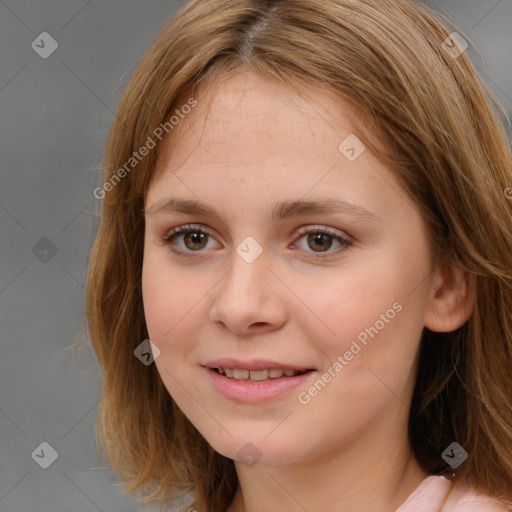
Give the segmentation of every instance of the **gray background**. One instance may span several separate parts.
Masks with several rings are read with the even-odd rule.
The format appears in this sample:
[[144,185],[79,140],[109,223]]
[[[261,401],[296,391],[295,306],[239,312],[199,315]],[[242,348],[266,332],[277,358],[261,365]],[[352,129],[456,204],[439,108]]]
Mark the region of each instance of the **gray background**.
[[[117,477],[100,460],[95,449],[94,424],[102,378],[92,350],[83,349],[74,355],[72,347],[83,324],[85,272],[96,226],[92,213],[96,203],[91,194],[98,181],[94,166],[99,165],[107,132],[122,91],[134,67],[164,23],[183,2],[164,0],[27,1],[0,0],[0,141],[1,161],[0,214],[2,230],[0,277],[1,366],[0,387],[0,512],[41,512],[148,511],[132,497],[122,496]],[[479,49],[483,62],[474,51],[470,54],[508,112],[512,112],[512,71],[510,67],[512,6],[511,0],[447,0],[429,4],[448,14]],[[57,40],[59,47],[47,60],[40,57],[30,45],[45,30]],[[30,455],[45,440],[59,453],[51,467],[42,470]]]

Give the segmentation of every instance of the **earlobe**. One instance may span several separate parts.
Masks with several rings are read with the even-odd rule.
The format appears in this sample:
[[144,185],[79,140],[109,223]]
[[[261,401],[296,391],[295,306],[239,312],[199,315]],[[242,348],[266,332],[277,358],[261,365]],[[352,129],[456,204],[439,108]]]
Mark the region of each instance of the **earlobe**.
[[434,332],[451,332],[462,326],[472,315],[475,303],[476,293],[476,281],[475,276],[465,271],[459,266],[451,264],[438,268],[432,282],[431,292],[425,315],[425,327]]

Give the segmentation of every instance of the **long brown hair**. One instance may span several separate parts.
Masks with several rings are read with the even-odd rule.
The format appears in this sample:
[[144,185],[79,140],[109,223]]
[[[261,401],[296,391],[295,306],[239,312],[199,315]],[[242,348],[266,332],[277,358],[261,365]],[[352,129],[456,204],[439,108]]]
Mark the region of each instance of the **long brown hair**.
[[[407,0],[190,0],[169,20],[138,65],[126,89],[111,128],[102,165],[103,172],[97,192],[101,223],[92,254],[88,278],[87,316],[90,335],[105,379],[97,422],[97,437],[100,450],[123,480],[126,492],[140,490],[143,502],[167,503],[180,492],[195,491],[194,507],[201,511],[224,512],[232,499],[238,483],[233,461],[215,452],[176,405],[165,388],[154,364],[145,367],[134,355],[134,349],[147,337],[141,290],[145,196],[163,146],[154,136],[159,126],[171,137],[180,131],[171,129],[170,116],[192,99],[199,101],[221,84],[221,79],[248,69],[299,92],[305,88],[324,87],[353,105],[360,121],[358,137],[394,171],[428,226],[436,253],[462,268],[476,280],[476,301],[472,317],[453,333],[423,332],[417,381],[411,407],[409,426],[411,446],[422,467],[431,473],[446,465],[440,455],[455,440],[469,455],[457,473],[453,485],[468,481],[512,506],[512,199],[512,162],[498,102],[476,73],[465,51],[457,55],[448,22],[423,6]],[[150,145],[148,137],[158,143],[143,159],[130,160],[141,147]]]

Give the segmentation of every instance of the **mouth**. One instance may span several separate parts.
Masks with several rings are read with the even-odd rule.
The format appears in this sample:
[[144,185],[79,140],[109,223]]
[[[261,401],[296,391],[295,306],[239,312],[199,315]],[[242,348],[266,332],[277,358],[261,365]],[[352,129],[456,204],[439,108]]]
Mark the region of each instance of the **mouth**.
[[276,400],[288,397],[297,387],[306,386],[315,378],[316,370],[282,363],[267,361],[257,361],[245,362],[225,359],[209,363],[202,368],[207,374],[214,389],[221,395],[233,402],[249,404],[257,404]]
[[259,382],[276,379],[293,377],[313,371],[312,369],[298,370],[273,368],[258,370],[252,370],[237,368],[231,368],[215,367],[211,369],[217,373],[217,374],[222,375],[229,379]]

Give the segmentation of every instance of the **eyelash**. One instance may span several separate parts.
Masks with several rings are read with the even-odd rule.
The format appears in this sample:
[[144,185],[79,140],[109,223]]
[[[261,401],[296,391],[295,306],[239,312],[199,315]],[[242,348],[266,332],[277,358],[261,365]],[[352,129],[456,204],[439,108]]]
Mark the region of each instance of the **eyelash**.
[[[179,256],[184,257],[190,257],[190,253],[198,252],[197,253],[203,252],[201,250],[195,251],[183,251],[175,247],[174,243],[174,239],[180,235],[190,233],[200,233],[213,238],[212,235],[197,225],[188,224],[175,227],[161,237],[163,245],[169,246],[170,251]],[[324,234],[329,236],[341,243],[342,247],[335,250],[315,253],[316,252],[311,251],[311,255],[318,258],[325,258],[327,257],[345,250],[349,247],[353,245],[352,241],[337,234],[331,231],[326,227],[317,227],[313,226],[308,228],[301,228],[298,233],[301,238],[312,233],[319,234]]]

